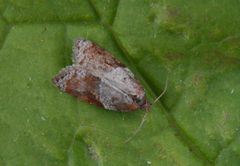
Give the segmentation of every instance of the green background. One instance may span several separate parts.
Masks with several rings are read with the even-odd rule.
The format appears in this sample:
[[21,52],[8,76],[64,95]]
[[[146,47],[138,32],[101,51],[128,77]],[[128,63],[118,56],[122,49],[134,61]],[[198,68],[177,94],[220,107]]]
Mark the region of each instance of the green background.
[[[67,165],[71,166],[80,165],[123,165],[154,165],[179,166],[214,165],[221,166],[226,165],[237,166],[240,162],[240,13],[240,4],[239,0],[178,1],[174,0],[123,0],[119,1],[111,0],[61,0],[57,1],[45,0],[38,1],[28,0],[1,0],[0,5],[0,141],[0,165]],[[92,41],[114,55],[119,60],[129,67],[146,89],[147,97],[152,101],[164,90],[167,74],[170,70],[168,89],[162,98],[154,105],[148,114],[140,132],[128,142],[123,144],[137,129],[145,112],[140,110],[127,113],[110,111],[79,100],[66,93],[62,92],[52,84],[51,79],[64,67],[72,64],[71,58],[73,41],[74,37],[82,37]]]

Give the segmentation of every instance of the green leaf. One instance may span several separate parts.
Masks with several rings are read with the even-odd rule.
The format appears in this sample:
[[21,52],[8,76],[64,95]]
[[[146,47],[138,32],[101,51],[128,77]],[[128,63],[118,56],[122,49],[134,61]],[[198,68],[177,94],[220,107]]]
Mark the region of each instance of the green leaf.
[[[1,0],[0,5],[0,92],[0,165],[110,165],[174,165],[184,166],[201,165],[239,165],[240,159],[240,42],[239,22],[240,18],[240,5],[238,0],[226,1],[162,1],[158,0],[140,1],[122,1],[108,0],[104,1],[86,0],[39,1],[27,0]],[[132,71],[144,86],[148,97],[152,102],[164,89],[167,75],[170,70],[168,89],[162,98],[154,105],[148,114],[139,133],[128,142],[123,144],[138,128],[145,112],[140,110],[129,112],[118,112],[106,110],[82,101],[58,89],[52,84],[51,79],[64,67],[72,64],[71,58],[73,41],[74,37],[82,37],[92,41],[112,54]]]

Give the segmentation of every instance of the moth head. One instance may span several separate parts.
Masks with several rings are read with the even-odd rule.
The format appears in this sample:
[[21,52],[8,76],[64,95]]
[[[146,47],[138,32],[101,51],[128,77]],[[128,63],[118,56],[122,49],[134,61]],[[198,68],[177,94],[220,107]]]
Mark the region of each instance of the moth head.
[[146,103],[140,108],[144,111],[152,109],[151,108],[151,103],[149,99],[146,99]]

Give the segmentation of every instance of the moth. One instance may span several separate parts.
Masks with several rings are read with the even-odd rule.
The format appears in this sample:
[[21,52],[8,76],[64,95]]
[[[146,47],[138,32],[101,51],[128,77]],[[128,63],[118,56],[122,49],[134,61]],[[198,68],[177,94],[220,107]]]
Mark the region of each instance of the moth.
[[147,111],[143,118],[138,130],[129,138],[126,142],[132,138],[140,129],[142,125],[147,114],[148,110],[150,110],[152,104],[156,102],[165,92],[167,87],[167,83],[163,93],[152,103],[147,99],[145,91],[143,87],[139,81],[134,75],[123,63],[119,61],[112,55],[100,47],[88,40],[81,38],[76,38],[74,41],[73,51],[73,55],[72,59],[73,63],[72,65],[62,69],[52,80],[53,84],[60,89],[81,100],[110,110],[120,111],[127,112],[140,109]]

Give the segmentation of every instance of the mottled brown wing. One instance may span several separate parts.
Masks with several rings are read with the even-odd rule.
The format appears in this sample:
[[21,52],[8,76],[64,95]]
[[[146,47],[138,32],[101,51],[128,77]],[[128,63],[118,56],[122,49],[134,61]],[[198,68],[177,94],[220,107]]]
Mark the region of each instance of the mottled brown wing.
[[80,38],[76,38],[74,41],[73,54],[73,63],[93,71],[100,77],[105,79],[109,83],[116,88],[122,92],[128,95],[132,100],[138,104],[141,109],[146,103],[146,96],[145,91],[141,84],[134,75],[123,63],[119,61],[112,55],[100,47],[88,40]]
[[[102,48],[88,40],[81,38],[77,38],[74,40],[73,53],[73,57],[72,59],[74,64],[79,64],[82,66],[90,68],[97,68],[103,71],[108,71],[109,66],[114,68],[121,67],[125,68],[126,67],[123,63],[119,61],[112,55],[106,51]],[[99,66],[100,64],[100,68]]]
[[103,78],[99,77],[96,73],[79,65],[74,65],[69,67],[68,67],[61,70],[58,75],[55,76],[52,80],[55,86],[68,93],[86,102],[91,103],[100,107],[104,107],[105,109],[121,111],[130,111],[135,110],[140,108],[138,104],[132,100],[132,98],[127,95]]

